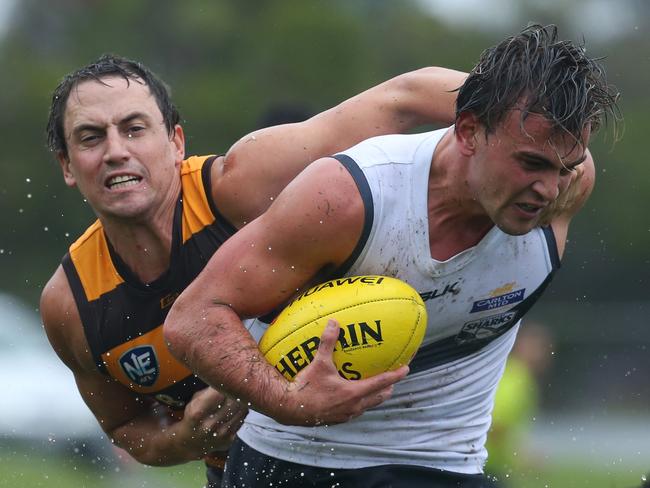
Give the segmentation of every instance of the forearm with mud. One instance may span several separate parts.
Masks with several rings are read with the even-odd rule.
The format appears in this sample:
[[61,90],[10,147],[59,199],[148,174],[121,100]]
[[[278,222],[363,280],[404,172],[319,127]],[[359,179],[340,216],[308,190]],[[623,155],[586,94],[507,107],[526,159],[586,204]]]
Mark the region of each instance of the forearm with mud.
[[[293,412],[296,406],[288,403],[290,383],[277,372],[274,367],[265,361],[260,352],[256,342],[248,332],[235,312],[225,305],[216,305],[192,318],[187,314],[184,306],[177,303],[170,313],[165,324],[165,336],[173,354],[209,385],[223,391],[247,404],[251,408],[282,422],[291,421]],[[295,418],[298,424],[304,422]]]

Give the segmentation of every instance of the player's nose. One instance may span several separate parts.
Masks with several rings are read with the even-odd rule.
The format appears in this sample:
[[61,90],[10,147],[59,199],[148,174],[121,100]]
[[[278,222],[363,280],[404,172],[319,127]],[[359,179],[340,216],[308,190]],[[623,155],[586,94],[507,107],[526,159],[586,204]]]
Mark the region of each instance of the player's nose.
[[112,128],[107,131],[105,142],[104,162],[109,163],[119,163],[128,160],[130,156],[130,152],[128,146],[128,136],[120,133],[117,129]]
[[549,203],[556,200],[560,192],[560,188],[561,180],[560,175],[556,172],[548,172],[535,181],[532,188],[544,201]]

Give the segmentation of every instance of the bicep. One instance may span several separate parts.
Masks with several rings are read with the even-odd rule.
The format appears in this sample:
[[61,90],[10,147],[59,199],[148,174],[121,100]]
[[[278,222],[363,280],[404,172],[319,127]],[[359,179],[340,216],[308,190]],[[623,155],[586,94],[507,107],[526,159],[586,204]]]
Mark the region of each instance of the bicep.
[[456,90],[463,82],[467,73],[443,68],[429,67],[399,75],[346,100],[336,106],[300,123],[288,124],[266,128],[247,135],[234,144],[224,158],[220,173],[213,178],[213,198],[224,215],[239,227],[263,213],[287,184],[314,160],[335,154],[371,137],[391,133],[402,133],[425,124],[448,125],[454,122]]
[[425,124],[446,125],[453,123],[455,116],[456,89],[465,81],[466,73],[440,67],[428,67],[399,75],[346,100],[338,105],[315,116],[301,124],[295,124],[296,131],[291,137],[303,147],[312,147],[316,153],[314,157],[322,157],[343,150],[368,138],[384,134],[403,133]]
[[52,347],[64,364],[69,368],[73,375],[81,396],[100,424],[103,429],[107,432],[137,415],[144,409],[143,403],[137,402],[132,392],[97,370],[92,359],[72,293],[62,268],[60,266],[44,289],[41,299],[40,307],[45,330]]
[[[363,225],[363,203],[351,175],[336,160],[329,158],[315,163],[288,186],[266,212],[232,236],[214,255],[209,264],[183,295],[193,295],[196,300],[210,300],[204,306],[219,303],[229,304],[240,316],[255,316],[266,313],[284,302],[325,267],[339,265],[351,254],[358,241]],[[210,290],[206,297],[205,290]]]
[[393,89],[395,93],[393,97],[395,105],[394,112],[399,115],[402,122],[406,121],[411,128],[426,124],[447,126],[454,123],[457,94],[457,90],[465,81],[467,73],[446,68],[438,67],[426,67],[395,78],[399,81]]

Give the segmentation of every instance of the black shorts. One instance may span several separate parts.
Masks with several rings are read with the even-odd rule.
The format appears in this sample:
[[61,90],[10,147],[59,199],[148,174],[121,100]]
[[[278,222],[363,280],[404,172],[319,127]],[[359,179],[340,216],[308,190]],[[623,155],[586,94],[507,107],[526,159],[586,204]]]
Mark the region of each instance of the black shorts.
[[309,466],[276,459],[265,455],[255,450],[237,438],[231,447],[225,469],[222,488],[379,488],[490,488],[494,486],[484,475],[467,475],[418,466],[404,465],[385,465],[355,469],[334,469]]
[[204,488],[217,488],[221,487],[223,475],[223,470],[219,468],[213,467],[207,464],[207,483]]

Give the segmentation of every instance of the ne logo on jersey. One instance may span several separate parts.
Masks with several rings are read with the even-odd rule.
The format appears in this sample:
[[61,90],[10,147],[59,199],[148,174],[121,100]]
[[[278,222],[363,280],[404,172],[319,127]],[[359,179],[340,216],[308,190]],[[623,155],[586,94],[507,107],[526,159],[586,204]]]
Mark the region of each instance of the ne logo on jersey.
[[483,318],[465,323],[463,327],[456,337],[456,342],[460,344],[487,339],[493,337],[497,337],[509,329],[517,320],[517,311],[509,311],[500,314]]
[[524,298],[525,292],[525,288],[521,289],[496,296],[474,301],[470,313],[474,313],[503,307],[514,303],[521,302]]
[[153,385],[158,377],[159,373],[159,367],[157,358],[153,347],[149,345],[145,345],[132,348],[126,352],[120,357],[119,362],[126,375],[135,383],[139,385],[148,387]]

